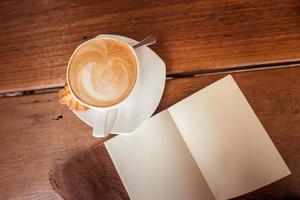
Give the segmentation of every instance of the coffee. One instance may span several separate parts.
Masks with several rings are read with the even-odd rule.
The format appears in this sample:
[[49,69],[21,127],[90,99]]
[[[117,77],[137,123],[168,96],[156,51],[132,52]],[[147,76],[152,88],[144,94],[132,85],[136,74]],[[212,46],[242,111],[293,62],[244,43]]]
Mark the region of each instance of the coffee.
[[130,94],[135,84],[137,77],[137,61],[135,56],[130,47],[126,44],[117,40],[106,38],[96,38],[86,42],[78,47],[73,54],[69,62],[68,75],[68,80],[70,88],[76,97],[87,104],[98,107],[106,107],[114,105],[120,102]]

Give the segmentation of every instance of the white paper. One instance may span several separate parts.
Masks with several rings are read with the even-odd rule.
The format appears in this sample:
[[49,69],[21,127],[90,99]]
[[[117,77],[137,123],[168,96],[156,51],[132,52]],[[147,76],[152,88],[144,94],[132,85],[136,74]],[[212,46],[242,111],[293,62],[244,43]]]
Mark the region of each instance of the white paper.
[[131,199],[136,200],[187,200],[214,199],[212,194],[208,186],[186,146],[172,119],[167,111],[164,111],[147,121],[133,133],[130,135],[120,135],[104,143],[107,149]]
[[131,199],[155,200],[194,199],[229,199],[255,190],[290,174],[289,170],[257,117],[231,76],[228,76],[194,94],[148,120],[131,135],[118,136],[106,142],[105,144],[129,195]]
[[171,115],[182,135],[193,157],[211,189],[216,199],[225,199],[232,198],[257,189],[277,180],[291,173],[290,172],[259,120],[231,76],[227,76],[213,84],[187,98],[168,109]]

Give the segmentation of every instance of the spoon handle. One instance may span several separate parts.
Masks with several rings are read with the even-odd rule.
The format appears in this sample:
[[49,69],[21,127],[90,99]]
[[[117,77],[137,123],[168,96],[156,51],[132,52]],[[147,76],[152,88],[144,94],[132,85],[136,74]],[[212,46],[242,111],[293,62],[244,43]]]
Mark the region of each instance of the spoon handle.
[[141,46],[145,46],[145,45],[147,46],[155,43],[156,42],[156,38],[155,37],[150,35],[151,36],[149,36],[136,44],[132,46],[134,49],[139,47]]

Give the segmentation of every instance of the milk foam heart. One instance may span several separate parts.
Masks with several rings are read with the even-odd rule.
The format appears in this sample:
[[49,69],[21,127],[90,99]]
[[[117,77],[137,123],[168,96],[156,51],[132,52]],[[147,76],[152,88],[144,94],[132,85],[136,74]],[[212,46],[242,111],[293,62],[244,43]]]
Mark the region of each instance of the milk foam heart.
[[135,84],[137,76],[137,64],[136,59],[131,49],[125,44],[116,40],[105,38],[98,38],[89,41],[78,47],[72,55],[69,65],[68,75],[70,87],[75,95],[81,100],[87,104],[99,107],[104,107],[111,106],[120,102],[129,95]]

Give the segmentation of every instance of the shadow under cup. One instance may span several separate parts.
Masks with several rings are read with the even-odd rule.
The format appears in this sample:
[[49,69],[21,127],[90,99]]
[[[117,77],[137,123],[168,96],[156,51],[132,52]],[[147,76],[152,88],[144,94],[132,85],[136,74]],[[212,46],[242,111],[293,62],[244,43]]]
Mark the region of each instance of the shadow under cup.
[[139,64],[137,56],[133,48],[125,42],[115,39],[107,37],[103,37],[99,38],[95,38],[85,42],[77,47],[70,58],[67,69],[67,82],[71,93],[74,98],[84,105],[91,108],[100,109],[114,108],[125,102],[133,96],[139,79]]

